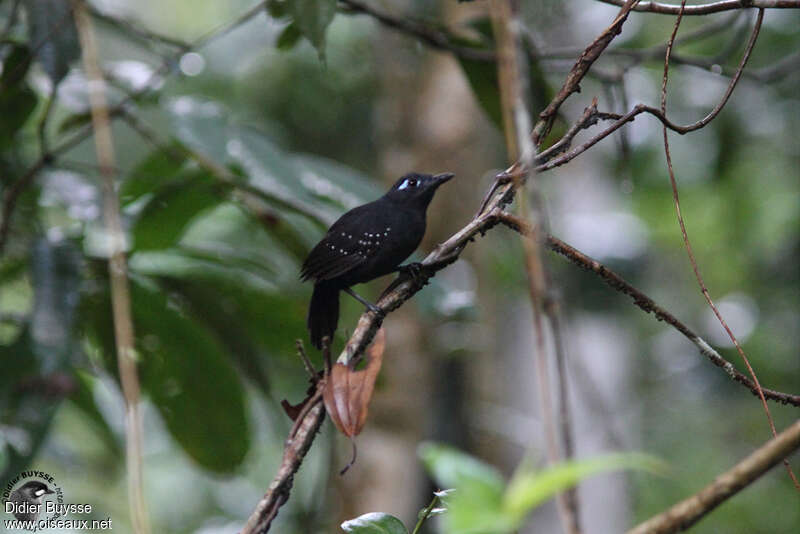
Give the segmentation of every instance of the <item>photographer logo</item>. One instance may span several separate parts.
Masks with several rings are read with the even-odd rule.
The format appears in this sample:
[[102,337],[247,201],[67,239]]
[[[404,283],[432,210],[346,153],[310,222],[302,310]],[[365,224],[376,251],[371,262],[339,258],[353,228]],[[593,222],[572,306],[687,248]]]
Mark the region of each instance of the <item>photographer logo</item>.
[[42,471],[30,470],[21,473],[4,484],[2,494],[2,508],[6,516],[2,520],[6,531],[26,531],[35,532],[48,529],[113,530],[112,518],[98,519],[80,519],[81,515],[92,517],[92,506],[88,504],[79,504],[65,503],[63,490],[57,483],[52,475]]

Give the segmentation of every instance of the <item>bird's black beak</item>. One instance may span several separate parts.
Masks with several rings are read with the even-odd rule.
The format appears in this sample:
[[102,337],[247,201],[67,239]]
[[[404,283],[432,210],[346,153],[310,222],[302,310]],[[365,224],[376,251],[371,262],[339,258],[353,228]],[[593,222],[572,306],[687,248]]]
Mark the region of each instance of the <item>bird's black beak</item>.
[[434,187],[438,187],[451,179],[455,176],[453,173],[443,173],[432,176],[433,183]]

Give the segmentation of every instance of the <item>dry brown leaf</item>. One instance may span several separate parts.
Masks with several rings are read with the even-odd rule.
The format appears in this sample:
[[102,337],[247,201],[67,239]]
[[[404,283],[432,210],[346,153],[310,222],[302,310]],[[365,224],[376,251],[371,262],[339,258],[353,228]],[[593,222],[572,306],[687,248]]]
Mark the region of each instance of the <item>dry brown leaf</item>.
[[385,344],[385,332],[382,327],[376,335],[374,341],[366,351],[366,365],[364,369],[356,370],[347,365],[339,363],[334,364],[328,377],[323,392],[324,404],[329,415],[337,428],[345,435],[352,438],[360,433],[366,421],[369,403],[373,394],[375,382],[380,371]]

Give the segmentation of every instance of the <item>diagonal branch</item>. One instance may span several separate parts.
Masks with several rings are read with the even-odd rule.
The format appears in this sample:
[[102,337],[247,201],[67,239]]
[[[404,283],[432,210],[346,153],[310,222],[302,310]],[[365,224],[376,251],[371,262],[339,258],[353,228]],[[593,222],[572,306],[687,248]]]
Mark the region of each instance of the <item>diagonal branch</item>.
[[[439,271],[455,261],[469,242],[500,223],[517,231],[529,232],[528,223],[502,210],[513,198],[513,182],[509,181],[498,187],[492,185],[490,199],[474,218],[464,227],[439,246],[425,258],[420,276],[416,281],[401,276],[384,293],[376,304],[384,313],[364,312],[354,332],[338,360],[344,363],[359,357],[380,326],[386,313],[398,308],[418,291]],[[325,414],[321,404],[313,404],[294,425],[291,436],[286,442],[282,463],[268,490],[252,514],[242,534],[266,534],[279,508],[288,498],[293,478],[317,434]],[[678,330],[697,347],[704,356],[727,373],[731,379],[757,394],[755,385],[719,354],[704,340],[671,314],[608,268],[553,236],[546,236],[546,246],[582,268],[598,275],[612,288],[633,298],[635,305]],[[771,400],[800,407],[800,396],[763,388],[764,395]],[[308,399],[315,398],[312,392]]]
[[[635,305],[647,313],[653,313],[658,320],[665,322],[677,330],[696,346],[702,355],[706,356],[713,364],[724,370],[732,380],[748,388],[754,396],[759,396],[759,391],[754,382],[737,370],[733,364],[724,358],[701,337],[668,311],[659,305],[651,298],[600,262],[592,258],[552,235],[548,235],[546,241],[548,248],[584,270],[594,273],[613,289],[632,298]],[[784,404],[800,407],[800,396],[762,388],[766,398]],[[530,233],[530,227],[526,222],[506,212],[502,212],[498,217],[500,222],[515,231],[523,233]]]
[[725,501],[743,489],[800,447],[800,419],[745,458],[729,470],[719,476],[699,492],[673,506],[664,512],[631,529],[627,534],[666,534],[686,530]]

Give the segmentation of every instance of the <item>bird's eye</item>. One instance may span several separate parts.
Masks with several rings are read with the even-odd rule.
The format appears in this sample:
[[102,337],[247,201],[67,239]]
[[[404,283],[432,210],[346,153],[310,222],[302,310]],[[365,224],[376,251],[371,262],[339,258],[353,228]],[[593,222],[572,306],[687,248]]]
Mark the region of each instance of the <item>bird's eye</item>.
[[404,190],[404,189],[417,187],[419,181],[415,178],[407,178],[402,182],[398,188],[398,190]]
[[410,188],[415,188],[420,185],[420,180],[416,178],[405,178],[396,189],[400,190],[404,190]]

